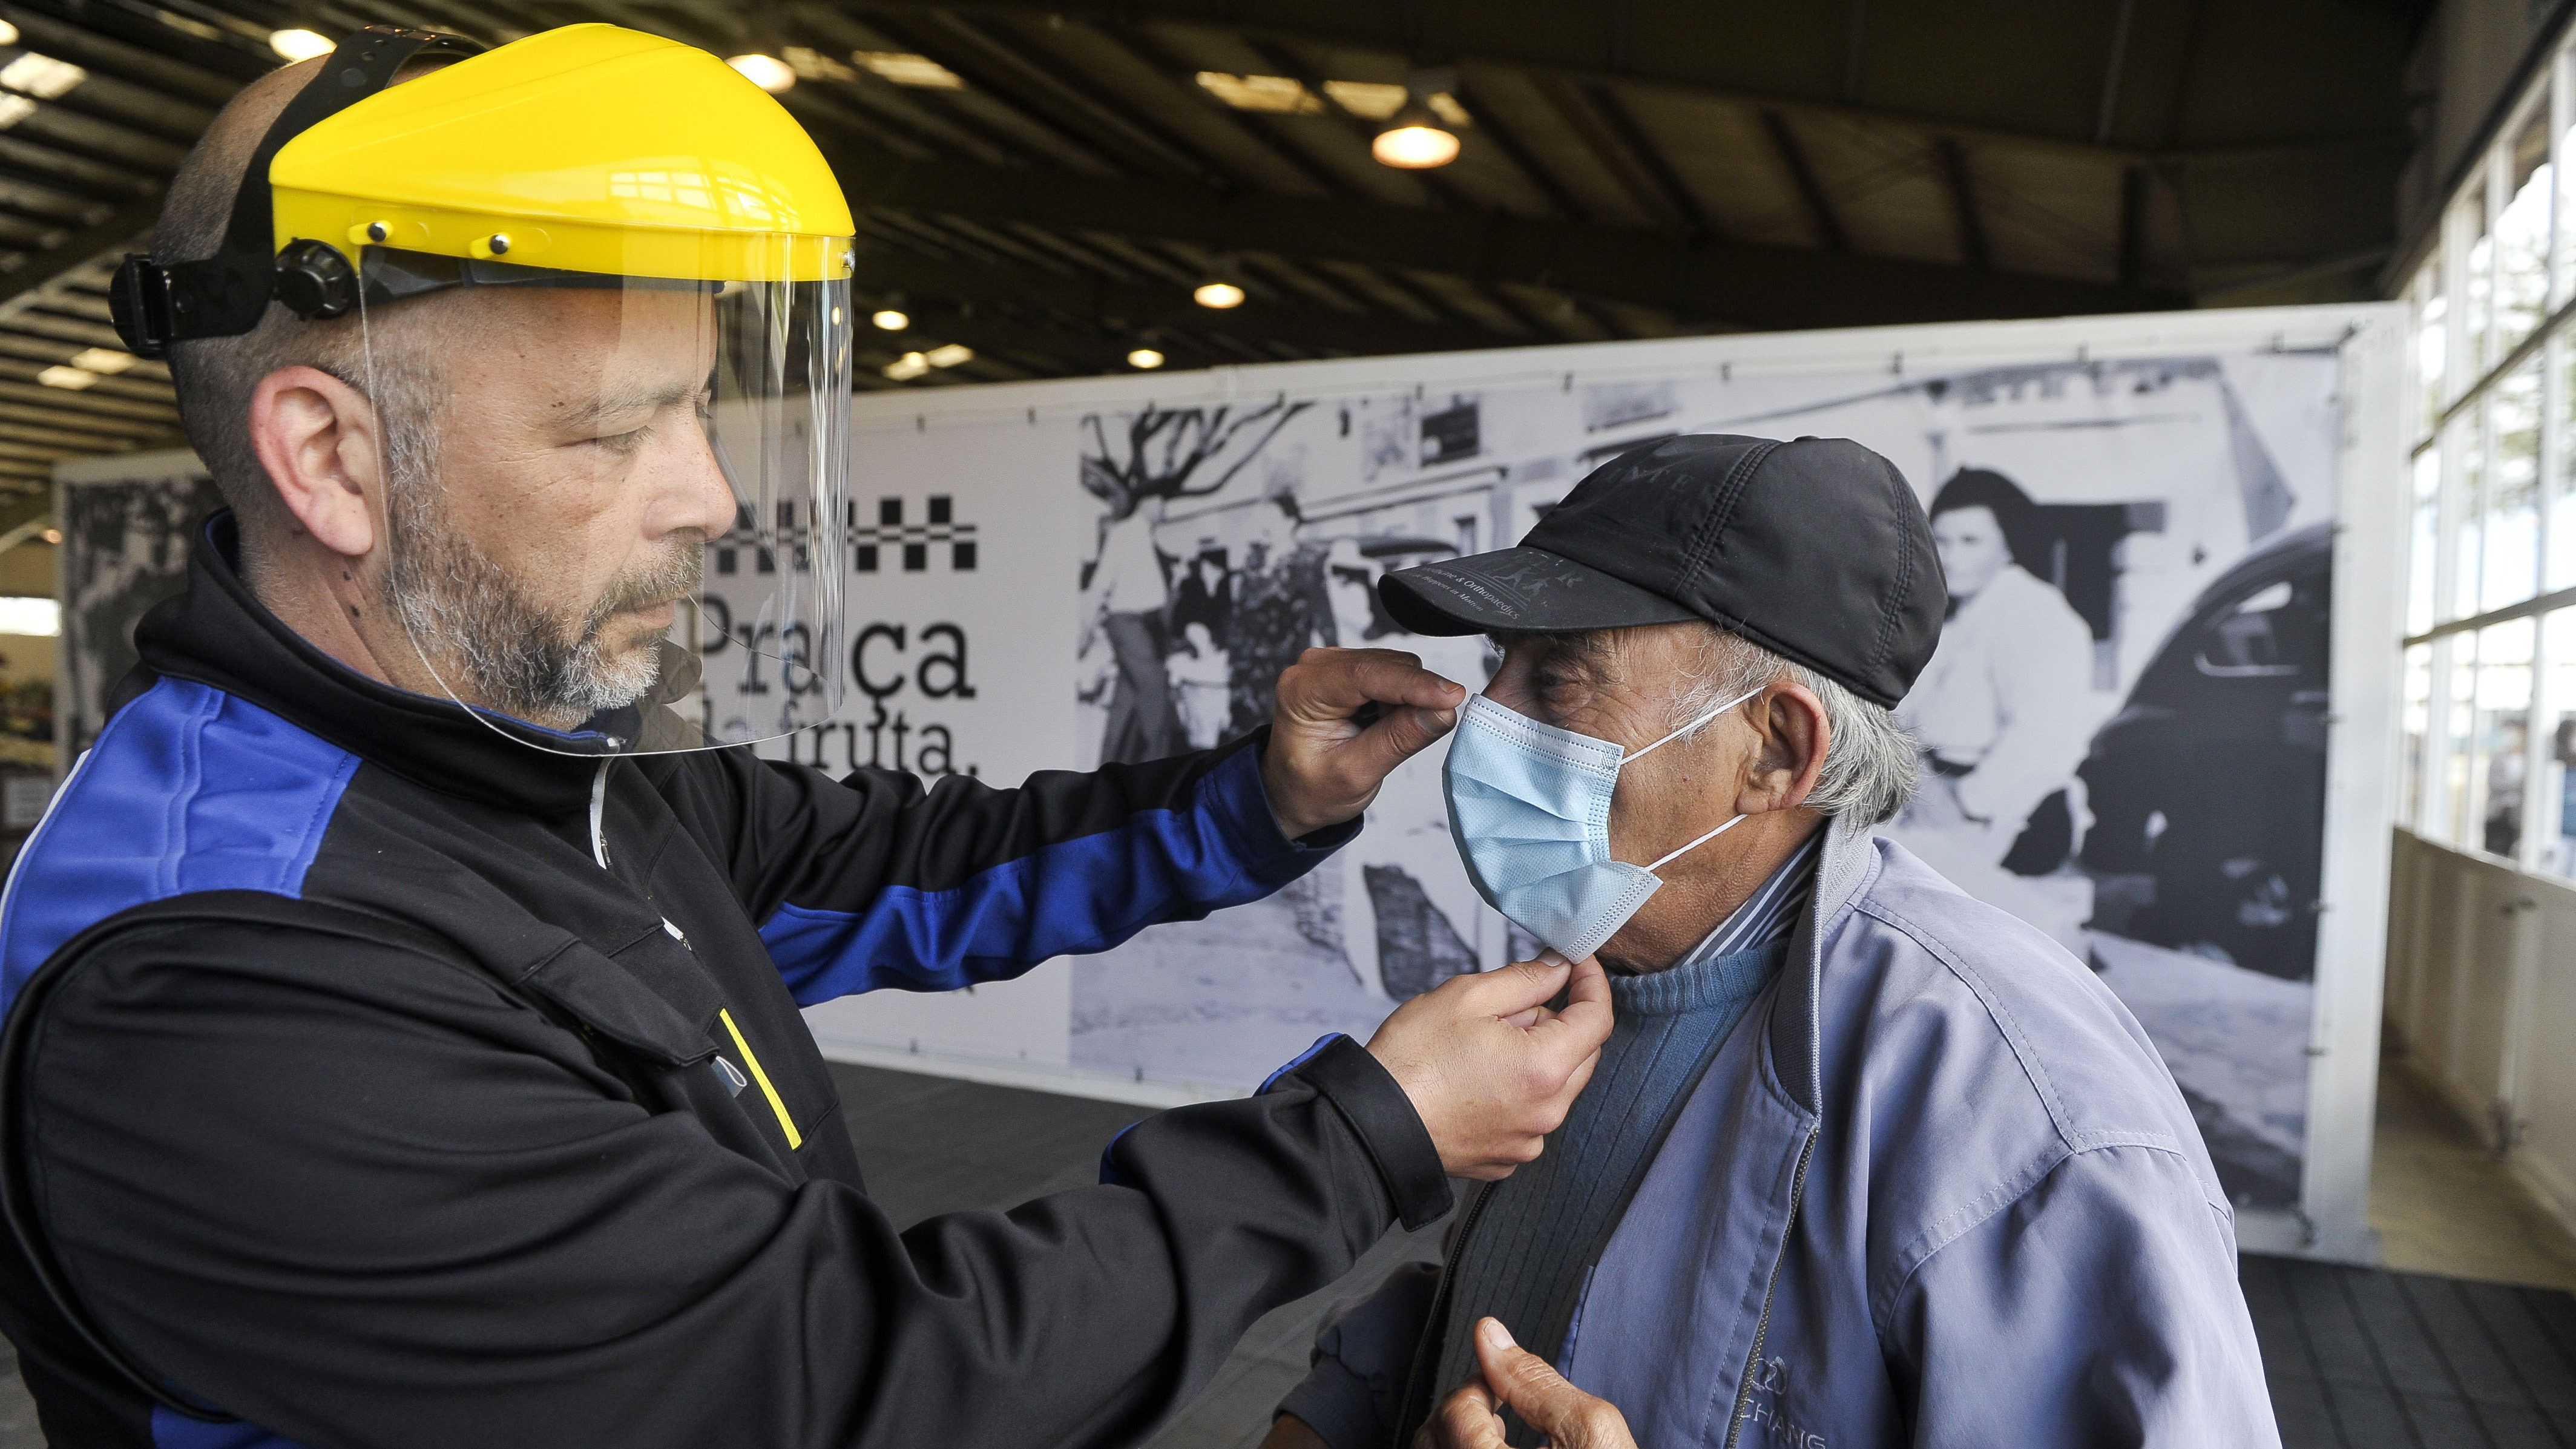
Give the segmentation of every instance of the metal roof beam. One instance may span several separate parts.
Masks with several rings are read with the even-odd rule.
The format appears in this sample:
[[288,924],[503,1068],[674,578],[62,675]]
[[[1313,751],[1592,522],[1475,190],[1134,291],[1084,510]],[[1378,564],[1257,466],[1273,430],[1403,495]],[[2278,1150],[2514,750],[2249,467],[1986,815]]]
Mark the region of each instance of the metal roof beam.
[[1167,329],[1257,339],[1275,339],[1304,347],[1370,354],[1455,350],[1505,345],[1517,340],[1479,327],[1403,321],[1292,303],[1252,300],[1222,312],[1197,306],[1185,291],[1089,279],[1075,280],[1033,270],[949,263],[906,253],[870,249],[861,256],[855,281],[863,289],[903,291],[910,312],[936,297],[995,302],[1095,320],[1108,328],[1132,332]]
[[1809,212],[1820,245],[1834,251],[1848,250],[1848,239],[1839,217],[1787,119],[1777,110],[1764,110],[1760,119],[1783,167]]
[[1674,168],[1667,157],[1611,86],[1597,83],[1587,88],[1594,110],[1636,166],[1645,175],[1688,233],[1697,238],[1710,238],[1719,234],[1705,209]]
[[826,145],[854,206],[1028,221],[1052,228],[1185,240],[1216,249],[1336,258],[1455,274],[1486,282],[1517,282],[1666,310],[1687,321],[1781,328],[2161,309],[2185,304],[2182,294],[2159,289],[1993,272],[1915,261],[1723,240],[1691,244],[1633,229],[1366,202],[1218,192],[1194,184],[913,160],[858,143]]
[[1842,120],[1954,136],[1976,144],[2005,144],[2106,162],[2189,166],[2237,152],[2264,152],[2285,164],[2304,164],[2326,153],[2349,154],[2355,147],[2403,154],[2412,142],[2403,134],[2286,138],[2253,146],[2150,148],[2095,143],[2093,117],[2067,131],[1978,123],[1933,113],[1710,81],[1684,68],[1691,53],[1646,49],[1621,56],[1614,45],[1614,27],[1529,26],[1510,6],[1448,6],[1428,21],[1413,5],[1317,6],[1309,0],[803,0],[797,10],[825,9],[858,14],[934,10],[1064,18],[1091,23],[1174,24],[1329,49],[1370,51],[1387,56],[1434,55],[1446,63],[1557,75],[1578,83],[1611,82],[1654,87],[1677,96],[1777,111],[1794,121]]
[[[1970,268],[1981,271],[1991,269],[1991,255],[1981,215],[1974,196],[1971,177],[1964,148],[1954,137],[1940,137],[1934,141],[1934,152],[1942,179],[1953,206],[1962,256]],[[2121,280],[2128,285],[2136,285],[2137,277],[2124,272]]]

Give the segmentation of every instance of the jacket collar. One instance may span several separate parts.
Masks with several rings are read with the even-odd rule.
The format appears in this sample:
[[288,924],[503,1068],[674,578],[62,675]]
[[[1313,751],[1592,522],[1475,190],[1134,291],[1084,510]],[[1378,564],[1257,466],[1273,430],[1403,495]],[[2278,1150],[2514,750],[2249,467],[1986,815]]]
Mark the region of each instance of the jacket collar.
[[1878,869],[1879,859],[1873,829],[1838,815],[1827,822],[1812,895],[1793,937],[1776,1008],[1771,1016],[1769,1045],[1778,1082],[1808,1114],[1821,1115],[1821,982],[1824,944]]
[[426,788],[529,814],[555,816],[585,810],[598,761],[619,748],[610,733],[590,729],[568,734],[400,689],[359,674],[296,634],[255,598],[238,573],[235,519],[228,510],[212,516],[191,547],[186,591],[151,608],[136,627],[141,666],[118,687],[112,709],[134,698],[161,675],[189,679],[246,699],[371,764]]

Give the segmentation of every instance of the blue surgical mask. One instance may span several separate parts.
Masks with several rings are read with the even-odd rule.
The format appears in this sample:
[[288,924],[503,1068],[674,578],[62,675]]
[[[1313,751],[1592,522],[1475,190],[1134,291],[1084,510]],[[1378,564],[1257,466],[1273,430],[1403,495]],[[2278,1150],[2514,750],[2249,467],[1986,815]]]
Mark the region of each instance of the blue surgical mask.
[[1723,704],[1630,755],[1620,744],[1543,724],[1479,694],[1466,701],[1443,770],[1451,830],[1474,885],[1495,909],[1571,961],[1590,956],[1626,922],[1663,883],[1654,871],[1741,822],[1741,814],[1646,866],[1611,860],[1608,825],[1619,768],[1754,697],[1758,689]]

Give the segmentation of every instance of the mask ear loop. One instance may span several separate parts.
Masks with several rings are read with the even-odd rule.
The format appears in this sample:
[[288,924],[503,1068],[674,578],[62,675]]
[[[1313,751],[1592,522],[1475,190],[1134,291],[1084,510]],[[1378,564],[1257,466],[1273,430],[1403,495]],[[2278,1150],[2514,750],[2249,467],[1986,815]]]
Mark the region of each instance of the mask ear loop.
[[[1622,767],[1731,710],[1746,701],[1762,693],[1766,685],[1747,692],[1630,755],[1624,757],[1621,762]],[[1645,867],[1649,873],[1655,872],[1671,861],[1724,833],[1748,817],[1737,815],[1694,840],[1672,851]]]
[[1656,860],[1645,868],[1651,873],[1657,871],[1672,860],[1717,837],[1749,817],[1742,815],[1737,815],[1698,838]]
[[1633,753],[1624,755],[1619,763],[1622,768],[1649,753],[1694,730],[1763,692],[1765,685],[1740,695]]

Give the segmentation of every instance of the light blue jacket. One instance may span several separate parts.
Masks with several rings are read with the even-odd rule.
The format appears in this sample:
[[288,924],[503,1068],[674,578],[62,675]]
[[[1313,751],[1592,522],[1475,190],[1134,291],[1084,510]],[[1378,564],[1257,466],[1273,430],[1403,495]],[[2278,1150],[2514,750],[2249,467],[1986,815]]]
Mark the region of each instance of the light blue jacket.
[[[2043,933],[1962,893],[1904,849],[1834,821],[1813,894],[1781,975],[1752,1006],[1687,1102],[1587,1285],[1559,1365],[1574,1383],[1619,1405],[1647,1449],[2166,1445],[2267,1449],[2279,1443],[2249,1315],[2237,1283],[2232,1213],[2184,1100],[2142,1029],[2110,991]],[[1403,1382],[1403,1365],[1322,1364],[1316,1380]],[[1381,1331],[1332,1335],[1332,1346],[1411,1340]]]

